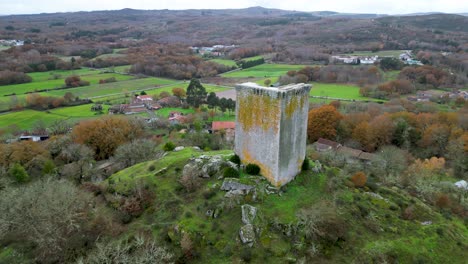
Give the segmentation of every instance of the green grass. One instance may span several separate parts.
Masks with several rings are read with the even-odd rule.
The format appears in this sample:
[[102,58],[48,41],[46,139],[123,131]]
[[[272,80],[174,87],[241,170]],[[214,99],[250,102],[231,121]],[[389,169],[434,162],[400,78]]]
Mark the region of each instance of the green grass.
[[67,120],[71,122],[74,122],[86,119],[90,119],[100,117],[106,114],[109,106],[103,106],[103,114],[99,114],[95,112],[91,111],[92,104],[82,105],[76,106],[59,108],[48,111],[25,110],[21,111],[6,113],[0,115],[0,128],[4,128],[8,127],[12,125],[17,125],[21,129],[30,129],[39,121],[43,122],[44,124],[49,125],[58,120]]
[[212,59],[208,61],[213,62],[220,64],[231,67],[236,67],[237,69],[237,65],[235,61],[234,60],[224,59]]
[[167,107],[169,108],[163,108],[156,111],[155,110],[155,114],[156,114],[163,117],[167,118],[171,112],[179,112],[184,114],[195,113],[194,109],[190,108],[189,109],[177,108],[173,108]]
[[223,74],[220,76],[227,77],[235,77],[239,78],[246,77],[258,77],[263,78],[278,77],[285,74],[291,70],[299,70],[307,66],[305,65],[297,65],[275,64],[264,64],[238,71]]
[[249,61],[258,60],[264,57],[260,55],[257,56],[249,57],[241,59],[244,61]]
[[[100,73],[96,71],[91,71],[87,69],[84,69],[76,71],[65,71],[61,74],[55,71],[52,75],[49,73],[35,73],[31,74],[33,81],[29,83],[19,84],[12,85],[0,86],[0,95],[6,95],[14,93],[18,95],[45,89],[53,89],[60,88],[65,85],[64,79],[69,76],[74,75],[80,75],[82,80],[91,82],[89,84],[98,84],[99,80],[108,78],[113,77],[118,81],[129,80],[135,77],[128,75],[124,75],[113,73]],[[60,74],[60,77],[57,79],[50,79],[54,74]]]
[[[150,95],[160,94],[162,92],[167,92],[171,94],[172,94],[172,89],[175,88],[181,88],[185,90],[186,90],[189,84],[189,82],[182,82],[184,83],[179,83],[151,90],[145,92]],[[210,84],[202,84],[205,89],[206,89],[207,93],[214,92],[218,92],[227,90],[228,88],[221,86],[214,85]]]
[[48,113],[40,111],[30,110],[24,110],[17,112],[13,112],[0,115],[0,127],[6,128],[12,125],[16,125],[21,129],[28,129],[32,128],[34,124],[40,120],[46,124],[50,124],[57,120],[62,120],[66,119],[66,117]]
[[57,70],[53,71],[41,72],[28,73],[29,76],[33,78],[33,82],[45,81],[54,79],[54,75],[58,75],[59,78],[64,79],[69,76],[76,75],[82,76],[87,75],[97,74],[101,71],[88,68],[80,68],[82,69],[70,70]]
[[254,82],[262,86],[265,86],[264,81],[265,83],[265,80],[269,79],[271,82],[271,84],[276,84],[274,83],[278,82],[279,77],[272,77],[268,78],[263,78],[259,80],[258,80]]
[[316,83],[312,83],[312,88],[309,95],[315,96],[319,96],[335,98],[346,99],[377,101],[382,101],[372,98],[364,97],[359,94],[359,86],[340,84],[334,84]]
[[6,50],[12,47],[10,46],[6,46],[0,45],[0,51]]
[[390,71],[384,72],[384,80],[387,81],[397,80],[398,76],[400,72],[399,70],[392,70],[394,71]]
[[99,96],[105,96],[115,94],[120,94],[131,93],[136,90],[153,89],[158,86],[170,84],[174,83],[176,81],[167,79],[150,77],[149,78],[135,79],[104,84],[97,84],[89,86],[59,90],[50,91],[45,93],[41,93],[41,94],[53,96],[63,96],[65,93],[70,92],[77,96],[81,98],[91,98]]

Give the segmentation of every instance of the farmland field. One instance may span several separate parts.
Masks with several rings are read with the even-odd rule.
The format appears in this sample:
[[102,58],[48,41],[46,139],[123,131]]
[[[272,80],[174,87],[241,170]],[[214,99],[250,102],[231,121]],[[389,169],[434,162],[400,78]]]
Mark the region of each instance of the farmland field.
[[113,77],[118,81],[128,80],[134,78],[133,76],[117,74],[115,73],[100,73],[97,71],[92,71],[88,69],[80,69],[82,70],[66,71],[56,71],[45,73],[34,73],[29,75],[33,78],[33,82],[28,83],[0,86],[0,95],[6,95],[14,93],[18,95],[39,90],[60,88],[65,85],[64,79],[69,76],[74,75],[80,75],[82,80],[88,81],[92,84],[98,84],[100,79],[105,79]]
[[359,93],[359,88],[358,86],[342,84],[334,84],[316,83],[312,83],[312,88],[310,94],[312,96],[316,96],[336,98],[345,99],[363,100],[376,101],[382,101],[375,99],[361,96]]
[[237,67],[237,65],[235,61],[234,60],[224,59],[212,59],[208,61],[213,62],[227,66],[233,67]]
[[177,81],[162,78],[148,77],[150,78],[135,79],[111,83],[101,84],[97,84],[93,85],[67,89],[50,91],[42,94],[52,96],[63,96],[65,93],[70,92],[77,96],[81,98],[90,98],[120,93],[128,93],[136,90],[149,89],[153,89],[157,86],[175,83]]
[[32,110],[23,110],[25,111],[13,112],[0,115],[0,128],[6,128],[12,125],[16,125],[21,129],[28,129],[32,127],[36,122],[40,120],[46,124],[50,124],[56,120],[63,120],[67,117],[50,114],[45,112]]
[[0,115],[0,128],[6,128],[12,125],[17,125],[21,129],[29,129],[34,126],[35,123],[39,121],[44,122],[44,124],[49,125],[58,120],[67,120],[71,122],[75,122],[80,120],[93,118],[105,115],[107,112],[109,106],[103,105],[103,114],[99,114],[90,110],[92,105],[93,104],[82,105],[76,106],[59,108],[48,111],[25,110],[16,112],[12,112]]
[[273,77],[278,77],[285,74],[291,70],[299,70],[307,66],[305,65],[298,65],[276,64],[264,64],[238,71],[223,74],[220,76],[227,77],[258,77],[262,78]]
[[241,60],[245,61],[249,61],[258,60],[264,57],[260,55],[258,56],[256,56],[244,58]]

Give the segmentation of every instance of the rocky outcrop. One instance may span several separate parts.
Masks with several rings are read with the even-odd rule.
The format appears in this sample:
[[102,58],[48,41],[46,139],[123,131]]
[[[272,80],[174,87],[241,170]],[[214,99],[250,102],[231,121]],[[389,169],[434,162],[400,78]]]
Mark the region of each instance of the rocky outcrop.
[[239,232],[240,238],[243,244],[249,244],[251,247],[255,241],[255,233],[253,225],[249,224],[247,225],[242,226]]
[[247,204],[241,206],[242,212],[242,222],[247,225],[252,224],[257,214],[257,208]]
[[223,183],[221,187],[221,190],[227,191],[231,191],[235,190],[240,191],[248,191],[254,188],[254,186],[244,184],[240,183],[239,179],[233,178],[226,178]]
[[183,171],[183,175],[189,175],[207,178],[212,177],[218,175],[222,175],[223,170],[227,167],[231,167],[237,170],[237,166],[233,163],[229,161],[225,161],[220,155],[214,156],[210,156],[202,155],[201,157],[189,159],[191,160],[185,165]]

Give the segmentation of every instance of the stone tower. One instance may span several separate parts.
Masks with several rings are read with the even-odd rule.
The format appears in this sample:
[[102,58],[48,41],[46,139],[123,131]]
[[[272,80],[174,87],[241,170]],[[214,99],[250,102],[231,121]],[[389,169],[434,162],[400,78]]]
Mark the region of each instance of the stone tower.
[[235,151],[244,164],[253,163],[258,165],[261,169],[261,173],[275,186],[281,186],[289,182],[299,173],[306,154],[306,140],[310,85],[304,84],[295,84],[279,87],[265,87],[252,83],[245,83],[236,86],[237,97],[236,103]]

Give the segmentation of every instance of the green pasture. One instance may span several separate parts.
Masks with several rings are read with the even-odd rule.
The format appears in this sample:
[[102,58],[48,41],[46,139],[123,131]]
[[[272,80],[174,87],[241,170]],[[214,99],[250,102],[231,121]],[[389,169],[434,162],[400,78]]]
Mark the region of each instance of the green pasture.
[[312,83],[312,88],[310,92],[310,96],[318,96],[335,98],[346,99],[362,100],[377,101],[382,101],[377,99],[362,96],[358,93],[360,88],[358,86],[342,84],[336,84],[316,83]]
[[391,70],[393,71],[389,71],[383,72],[384,80],[387,81],[397,80],[398,78],[398,76],[400,72],[399,70]]
[[153,89],[158,86],[170,84],[174,83],[176,81],[167,79],[150,77],[149,78],[135,79],[111,83],[101,84],[96,84],[88,86],[59,90],[50,91],[42,94],[52,96],[63,96],[65,93],[70,92],[77,96],[81,98],[90,98],[109,95],[123,93],[121,94],[130,93],[136,90],[149,89]]
[[69,76],[75,75],[82,76],[86,75],[99,74],[100,72],[101,71],[89,68],[80,68],[82,69],[68,70],[58,70],[43,72],[38,72],[28,73],[28,75],[32,78],[32,82],[38,82],[51,80],[61,78],[59,79],[64,79]]
[[[145,92],[150,95],[160,94],[162,92],[167,92],[171,94],[172,94],[172,89],[175,88],[182,88],[186,90],[189,84],[189,82],[185,82],[183,83],[179,83],[158,88],[152,90],[146,91]],[[227,90],[228,88],[220,86],[209,84],[202,84],[205,89],[206,89],[207,93],[214,92],[219,92]]]
[[[14,93],[17,94],[24,94],[29,92],[33,92],[38,90],[49,89],[53,89],[60,88],[65,85],[64,79],[72,74],[68,75],[63,75],[57,79],[45,80],[40,80],[45,78],[45,75],[39,75],[35,78],[42,81],[35,81],[28,83],[0,86],[0,95],[5,95]],[[91,82],[89,84],[98,84],[100,79],[105,79],[113,77],[118,81],[128,80],[134,78],[133,76],[117,74],[115,73],[94,73],[96,74],[82,75],[81,78],[82,80]]]
[[6,50],[12,47],[10,46],[6,46],[0,45],[0,51]]
[[39,120],[43,122],[47,125],[52,123],[57,120],[63,120],[67,117],[62,116],[34,110],[22,110],[24,111],[12,112],[0,115],[0,128],[7,128],[10,126],[16,126],[22,129],[28,129],[32,127],[35,123],[39,121]]
[[237,67],[237,65],[235,61],[234,60],[224,59],[212,59],[208,61],[213,62],[220,64],[231,67]]
[[257,85],[265,86],[265,80],[269,79],[271,82],[271,84],[275,84],[277,81],[278,83],[279,77],[271,77],[269,78],[263,78],[259,80],[255,81],[255,83],[259,84]]
[[245,69],[238,71],[223,74],[220,76],[227,77],[241,78],[250,77],[256,77],[263,78],[278,77],[285,74],[291,70],[299,70],[307,66],[305,65],[298,65],[276,64],[264,64]]
[[44,124],[49,125],[58,120],[67,120],[71,122],[98,117],[107,114],[109,106],[103,105],[103,114],[98,113],[91,111],[92,104],[86,104],[77,106],[65,107],[54,109],[47,111],[26,110],[14,112],[5,113],[0,115],[0,128],[7,128],[10,126],[15,125],[22,129],[29,129],[33,127],[36,122],[40,121],[44,123]]
[[249,57],[241,59],[244,61],[249,61],[258,60],[263,58],[263,56],[259,55],[257,56]]

